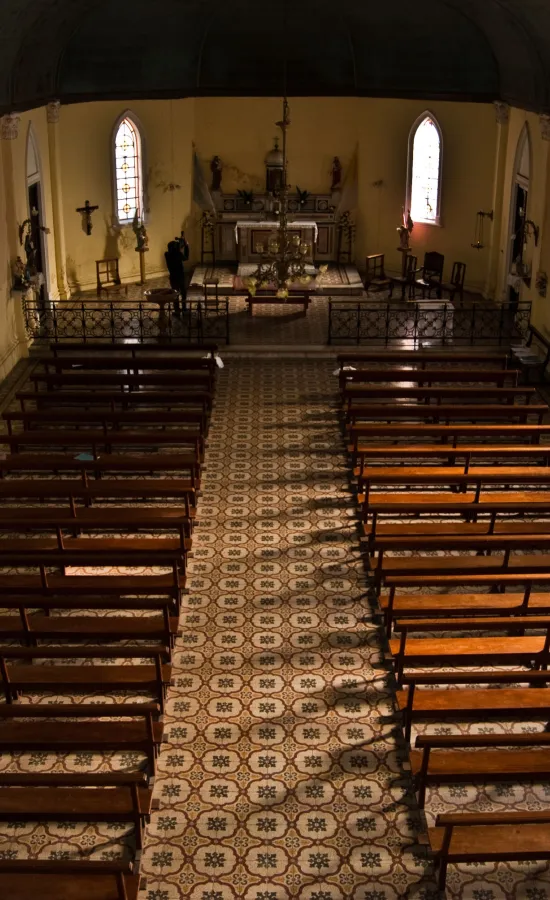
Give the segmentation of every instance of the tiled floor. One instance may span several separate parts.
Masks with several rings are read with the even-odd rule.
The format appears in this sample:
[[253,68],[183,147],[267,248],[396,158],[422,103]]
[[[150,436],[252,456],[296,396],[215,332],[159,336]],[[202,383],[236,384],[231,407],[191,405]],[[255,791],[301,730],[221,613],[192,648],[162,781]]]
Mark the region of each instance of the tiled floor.
[[[219,375],[188,581],[166,715],[166,742],[162,748],[154,793],[161,803],[148,828],[141,868],[149,883],[140,900],[392,900],[435,900],[438,896],[426,848],[424,827],[411,790],[393,709],[393,694],[382,666],[380,634],[371,617],[357,531],[355,504],[337,418],[335,360],[231,358]],[[58,826],[13,823],[0,827],[0,857],[74,855],[106,859],[124,852],[125,831],[112,826]],[[549,867],[533,863],[450,867],[447,894],[453,900],[550,900]],[[550,785],[513,786],[480,788],[458,787],[429,793],[427,819],[444,810],[546,809]],[[140,761],[123,753],[104,760],[91,753],[56,761],[46,753],[0,763],[31,771],[77,771],[133,768]],[[468,726],[451,724],[445,730],[509,730],[497,723]],[[541,723],[515,723],[514,731],[541,727]]]
[[402,784],[390,716],[391,698],[382,673],[372,667],[379,657],[378,633],[367,611],[353,505],[333,400],[336,380],[330,375],[335,363],[234,361],[220,377],[211,429],[187,598],[183,618],[183,635],[175,655],[176,683],[167,711],[168,742],[161,756],[158,788],[163,807],[154,817],[142,867],[150,882],[146,900],[229,900],[240,896],[249,900],[341,900],[391,900],[398,896],[429,897],[433,888],[422,849],[413,847],[419,821]]

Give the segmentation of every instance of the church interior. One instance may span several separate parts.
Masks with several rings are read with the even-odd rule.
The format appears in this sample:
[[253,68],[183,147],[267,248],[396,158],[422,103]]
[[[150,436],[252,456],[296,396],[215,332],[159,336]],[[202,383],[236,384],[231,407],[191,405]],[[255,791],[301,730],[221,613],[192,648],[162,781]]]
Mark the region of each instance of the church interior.
[[381,6],[372,0],[156,0],[3,0],[0,12],[0,757],[0,897],[5,900],[322,900],[550,900],[550,294],[550,3],[539,0],[398,0]]

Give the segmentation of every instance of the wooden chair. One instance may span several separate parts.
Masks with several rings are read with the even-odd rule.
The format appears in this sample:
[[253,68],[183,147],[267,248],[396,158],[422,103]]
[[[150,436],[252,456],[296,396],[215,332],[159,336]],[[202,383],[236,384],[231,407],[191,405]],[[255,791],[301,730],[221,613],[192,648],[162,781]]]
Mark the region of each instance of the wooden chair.
[[450,282],[446,282],[442,283],[440,289],[442,293],[447,292],[452,303],[458,293],[461,304],[463,303],[464,287],[466,268],[466,264],[459,262],[454,262]]
[[398,285],[401,289],[401,299],[405,300],[405,293],[408,289],[409,300],[414,297],[414,284],[418,268],[418,257],[409,254],[406,258],[404,274],[390,276],[390,283],[389,300],[393,295],[393,287]]
[[366,257],[365,291],[373,293],[390,289],[391,285],[391,279],[385,273],[385,254],[375,254]]
[[420,289],[422,293],[422,299],[426,299],[426,291],[429,299],[431,296],[431,292],[435,290],[437,298],[441,300],[444,260],[444,255],[434,251],[425,253],[423,265],[420,270],[421,274],[420,277],[414,279],[413,286],[413,298],[416,294],[416,288]]
[[[102,292],[109,293],[119,293],[123,290],[119,270],[119,258],[106,258],[96,261],[97,296],[101,297]],[[127,284],[124,288],[127,297],[128,292]]]

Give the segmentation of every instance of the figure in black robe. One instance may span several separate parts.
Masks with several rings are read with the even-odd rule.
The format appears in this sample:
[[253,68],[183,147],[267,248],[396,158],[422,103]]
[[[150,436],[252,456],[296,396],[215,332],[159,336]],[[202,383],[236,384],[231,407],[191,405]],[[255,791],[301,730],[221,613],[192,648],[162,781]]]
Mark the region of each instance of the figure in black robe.
[[169,274],[170,287],[177,292],[178,296],[174,303],[176,315],[180,315],[180,300],[181,298],[182,309],[185,310],[186,298],[186,286],[184,266],[184,262],[188,260],[189,256],[189,245],[182,230],[180,237],[168,243],[167,251],[165,253],[165,258]]

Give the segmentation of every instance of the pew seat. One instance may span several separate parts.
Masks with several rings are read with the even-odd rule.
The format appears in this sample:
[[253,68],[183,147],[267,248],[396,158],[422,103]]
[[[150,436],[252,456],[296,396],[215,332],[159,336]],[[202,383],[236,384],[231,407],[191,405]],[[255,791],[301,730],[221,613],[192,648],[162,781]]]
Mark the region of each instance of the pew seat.
[[137,849],[141,849],[143,841],[143,829],[152,809],[152,788],[147,787],[147,780],[144,773],[111,773],[99,775],[31,775],[17,773],[13,775],[0,775],[0,821],[45,822],[126,822],[134,824]]
[[28,900],[36,895],[42,900],[104,900],[137,900],[141,879],[133,871],[132,865],[125,861],[104,862],[72,860],[72,861],[21,859],[17,860],[0,860],[0,896],[14,900]]
[[398,690],[396,696],[397,707],[402,715],[405,740],[409,741],[412,727],[417,721],[443,723],[450,721],[477,721],[482,723],[488,719],[517,720],[546,719],[550,710],[550,688],[546,687],[550,680],[547,672],[530,670],[489,672],[472,670],[468,672],[403,673],[403,687]]
[[450,814],[437,816],[436,827],[427,829],[430,845],[438,866],[438,884],[441,891],[445,887],[447,865],[451,863],[507,862],[550,859],[550,812],[500,812],[480,814]]
[[[142,752],[147,758],[151,771],[154,771],[155,758],[163,738],[163,723],[157,720],[160,708],[157,703],[134,704],[14,704],[0,704],[0,753],[28,753],[37,752],[74,753],[84,751],[111,752]],[[30,718],[39,720],[29,723]]]
[[424,807],[426,790],[430,785],[455,784],[459,783],[474,784],[510,782],[517,783],[546,781],[550,779],[550,755],[547,750],[550,743],[550,734],[546,732],[528,734],[510,735],[420,735],[415,742],[416,749],[409,752],[409,760],[420,807]]

